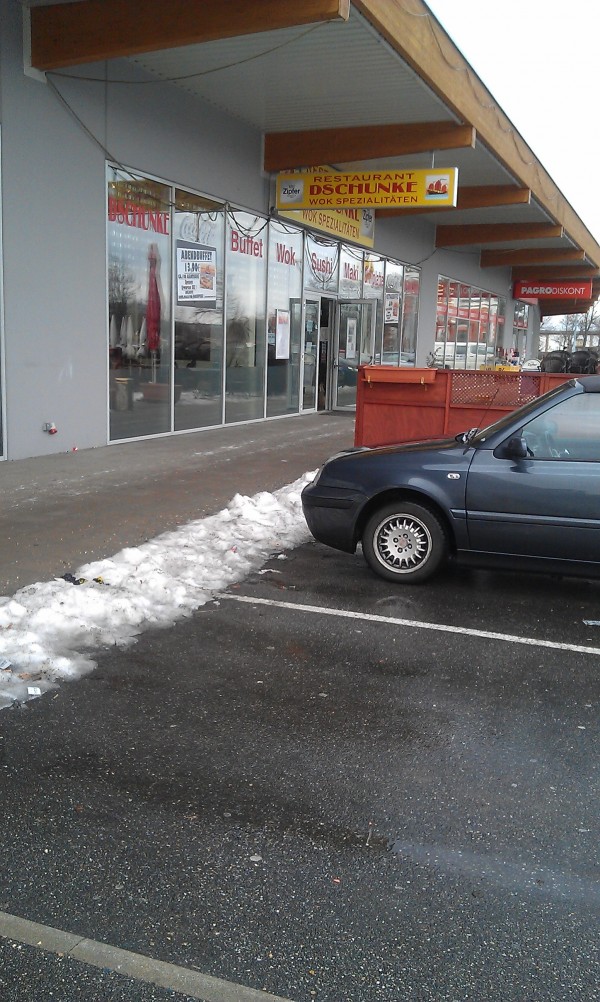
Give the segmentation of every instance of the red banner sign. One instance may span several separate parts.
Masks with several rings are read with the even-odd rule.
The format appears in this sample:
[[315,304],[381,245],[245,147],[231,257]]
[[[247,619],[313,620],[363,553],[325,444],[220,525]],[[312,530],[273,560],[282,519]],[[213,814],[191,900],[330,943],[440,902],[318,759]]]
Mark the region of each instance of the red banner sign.
[[542,280],[517,281],[514,285],[513,295],[515,299],[570,299],[574,298],[581,299],[592,299],[592,280],[581,280],[559,281],[541,279]]

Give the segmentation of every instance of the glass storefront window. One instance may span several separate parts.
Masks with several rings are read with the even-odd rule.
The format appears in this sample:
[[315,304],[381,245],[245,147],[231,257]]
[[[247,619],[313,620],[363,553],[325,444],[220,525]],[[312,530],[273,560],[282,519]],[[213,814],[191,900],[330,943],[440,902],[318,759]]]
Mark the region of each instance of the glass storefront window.
[[226,306],[226,377],[225,422],[235,422],[256,419],[264,416],[265,364],[265,333],[266,273],[268,234],[267,219],[241,211],[229,212],[227,216],[226,251],[227,257],[226,269],[227,279]]
[[399,365],[401,361],[401,325],[403,302],[403,290],[404,266],[400,263],[388,260],[386,264],[385,281],[383,341],[381,359],[382,364],[391,365]]
[[169,186],[109,166],[107,175],[108,213],[109,382],[110,400],[110,440],[116,440],[145,436],[169,431],[171,427],[171,213]]
[[319,238],[307,232],[305,247],[304,288],[309,291],[315,291],[325,294],[336,294],[338,290],[340,248],[337,242]]
[[516,302],[514,310],[512,347],[512,360],[517,361],[521,360],[525,352],[530,308],[527,304],[520,302]]
[[506,301],[502,298],[498,298],[497,313],[497,329],[496,342],[498,346],[504,345],[506,312]]
[[403,300],[401,354],[400,365],[416,365],[416,349],[420,284],[420,271],[416,268],[406,265],[404,276],[404,295]]
[[174,412],[175,431],[221,424],[222,420],[224,261],[224,211],[222,206],[200,196],[177,190],[175,194],[174,224],[173,228],[175,281],[174,322],[175,407]]
[[340,268],[339,291],[340,299],[360,299],[362,293],[363,271],[363,252],[350,246],[342,245],[340,249]]
[[366,252],[364,259],[364,269],[363,296],[365,300],[373,300],[375,304],[375,334],[373,350],[375,359],[382,357],[383,352],[382,345],[384,330],[384,298],[385,258]]
[[[415,365],[420,269],[302,229],[291,223],[228,207],[224,202],[107,164],[108,336],[111,442],[290,414],[317,406],[316,366],[318,362],[320,406],[340,406],[340,391],[346,392],[360,362]],[[330,351],[336,338],[334,299],[345,308],[346,333],[339,335],[338,355],[346,369],[346,384],[331,385]]]
[[490,343],[495,345],[497,344],[498,330],[498,297],[494,295],[490,295],[489,304],[489,333]]
[[272,219],[269,226],[268,280],[267,340],[267,416],[297,412],[299,408],[300,366],[301,356],[301,316],[303,237],[302,231]]
[[479,340],[487,344],[493,344],[493,338],[491,337],[490,326],[490,303],[491,297],[490,293],[485,292],[481,292],[480,323],[480,336]]
[[436,316],[436,328],[435,337],[434,356],[437,363],[443,365],[446,343],[454,338],[448,337],[448,330],[449,284],[448,280],[439,276],[438,281]]
[[476,369],[493,364],[496,356],[496,341],[505,307],[504,300],[485,291],[440,276],[438,280],[438,300],[437,309],[438,321],[434,356],[436,365],[457,369]]
[[479,340],[481,301],[481,293],[477,289],[472,289],[471,296],[469,313],[468,336],[468,342],[477,344]]

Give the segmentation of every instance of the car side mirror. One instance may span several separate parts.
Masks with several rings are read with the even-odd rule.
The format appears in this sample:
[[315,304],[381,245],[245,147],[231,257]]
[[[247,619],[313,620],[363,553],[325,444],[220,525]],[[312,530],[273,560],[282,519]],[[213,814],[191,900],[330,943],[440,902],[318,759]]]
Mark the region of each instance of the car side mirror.
[[528,457],[528,450],[526,440],[521,436],[515,436],[509,440],[506,446],[505,453],[509,458],[524,459]]

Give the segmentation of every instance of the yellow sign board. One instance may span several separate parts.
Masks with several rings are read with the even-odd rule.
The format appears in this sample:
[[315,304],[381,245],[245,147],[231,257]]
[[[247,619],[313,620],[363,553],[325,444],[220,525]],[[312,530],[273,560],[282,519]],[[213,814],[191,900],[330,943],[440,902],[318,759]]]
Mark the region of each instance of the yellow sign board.
[[396,171],[348,172],[326,171],[299,172],[280,174],[277,179],[277,197],[276,204],[278,210],[371,208],[415,208],[456,205],[458,173],[458,168]]
[[323,209],[281,210],[279,215],[297,223],[320,231],[342,240],[347,240],[368,247],[374,247],[374,211],[367,209],[360,208],[347,210]]

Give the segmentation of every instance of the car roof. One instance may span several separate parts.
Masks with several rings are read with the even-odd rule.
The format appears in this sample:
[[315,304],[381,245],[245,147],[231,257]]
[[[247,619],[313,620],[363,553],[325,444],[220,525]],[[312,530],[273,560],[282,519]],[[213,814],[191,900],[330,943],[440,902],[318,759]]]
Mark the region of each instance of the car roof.
[[600,375],[590,375],[592,376],[579,377],[577,381],[580,382],[585,392],[600,393]]

